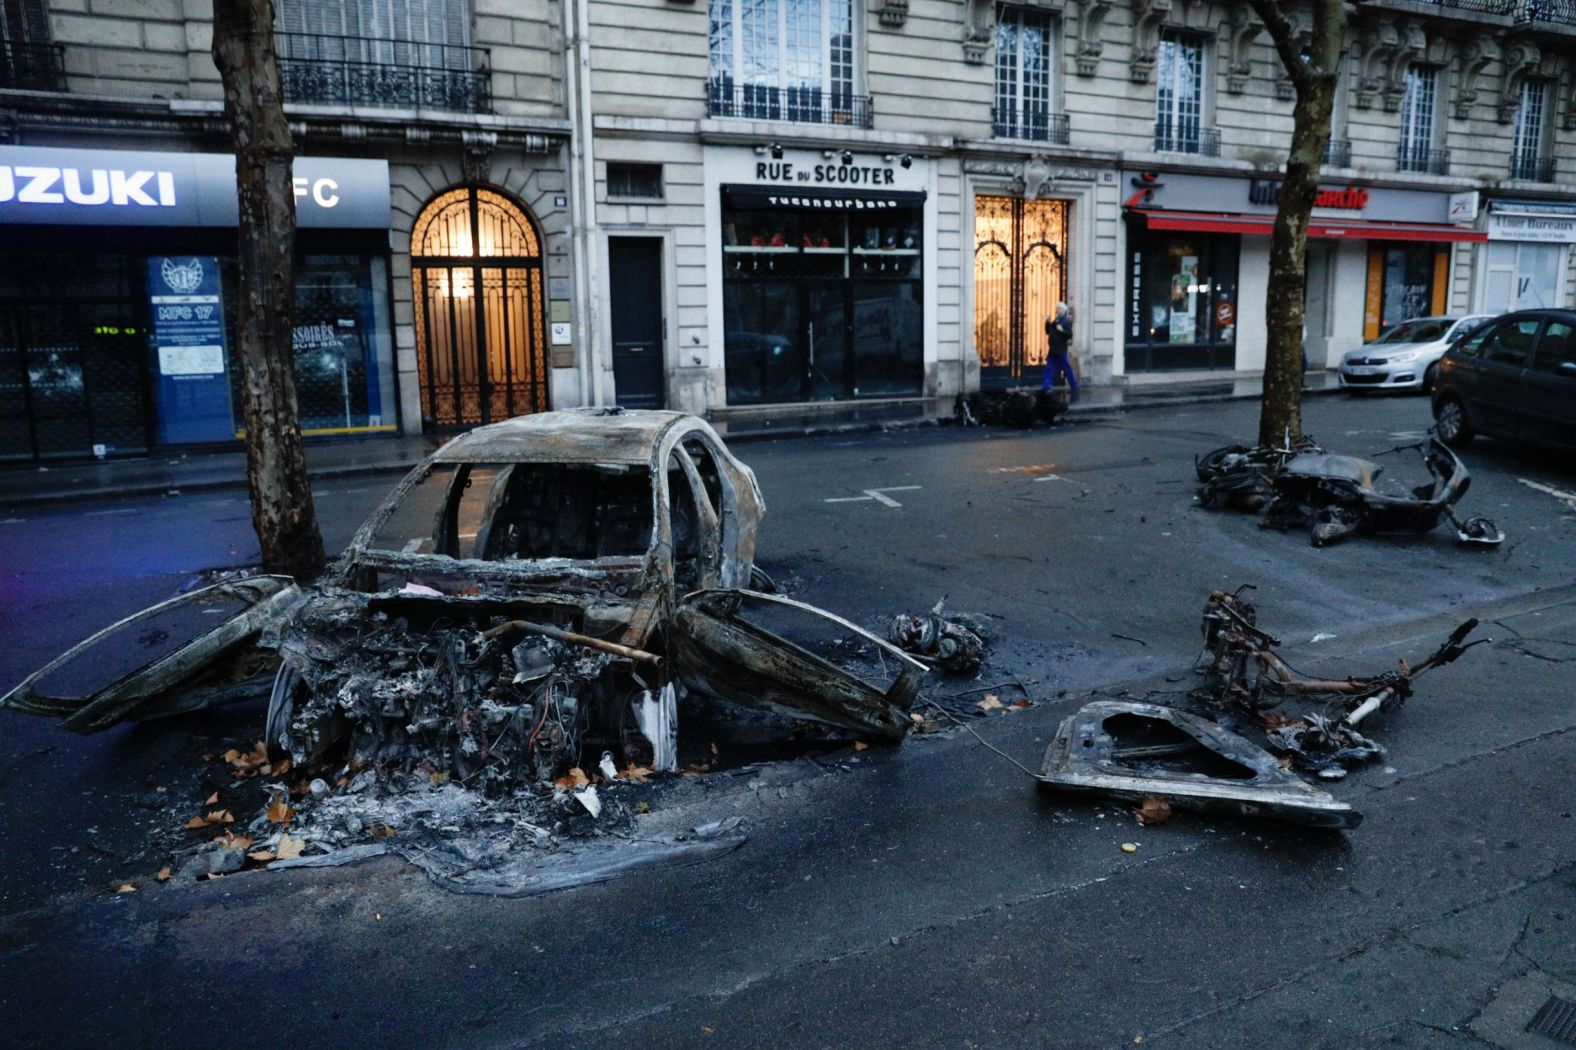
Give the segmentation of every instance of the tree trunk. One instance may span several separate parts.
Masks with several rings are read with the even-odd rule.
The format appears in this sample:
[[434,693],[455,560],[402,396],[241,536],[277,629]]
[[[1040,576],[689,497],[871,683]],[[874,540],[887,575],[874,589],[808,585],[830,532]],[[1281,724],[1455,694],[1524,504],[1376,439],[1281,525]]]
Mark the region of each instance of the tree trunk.
[[1258,444],[1276,445],[1302,434],[1301,404],[1304,352],[1307,232],[1311,210],[1317,194],[1323,153],[1330,139],[1332,113],[1349,15],[1342,0],[1314,0],[1312,40],[1305,54],[1300,52],[1294,29],[1272,0],[1251,0],[1272,39],[1296,91],[1293,137],[1272,234],[1265,314],[1267,342]]
[[248,479],[254,525],[265,570],[310,581],[323,571],[325,556],[304,459],[293,370],[295,208],[292,181],[292,141],[282,106],[273,33],[274,12],[271,0],[214,0],[212,53],[223,82],[225,112],[235,147],[239,220],[239,283],[236,351],[241,364]]

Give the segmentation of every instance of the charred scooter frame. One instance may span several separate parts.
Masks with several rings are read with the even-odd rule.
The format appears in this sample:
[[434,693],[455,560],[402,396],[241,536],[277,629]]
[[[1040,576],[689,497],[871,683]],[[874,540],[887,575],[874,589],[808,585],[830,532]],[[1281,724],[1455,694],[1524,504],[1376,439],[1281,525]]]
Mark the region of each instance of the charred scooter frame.
[[1318,548],[1357,534],[1416,534],[1431,531],[1443,520],[1449,520],[1459,543],[1492,546],[1502,543],[1505,534],[1488,518],[1459,519],[1451,509],[1468,491],[1471,477],[1459,457],[1432,433],[1427,440],[1386,450],[1381,455],[1417,450],[1433,480],[1414,488],[1409,497],[1381,494],[1373,485],[1383,466],[1359,457],[1311,451],[1290,457],[1268,480],[1274,495],[1265,509],[1265,527],[1280,528],[1311,526],[1311,543]]

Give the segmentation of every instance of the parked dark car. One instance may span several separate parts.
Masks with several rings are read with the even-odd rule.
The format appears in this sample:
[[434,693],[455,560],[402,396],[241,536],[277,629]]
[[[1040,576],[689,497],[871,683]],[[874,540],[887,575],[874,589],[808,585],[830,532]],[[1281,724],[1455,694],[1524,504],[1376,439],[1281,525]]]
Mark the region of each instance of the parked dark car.
[[1477,434],[1543,444],[1576,447],[1576,310],[1531,310],[1506,314],[1487,323],[1451,348],[1441,359],[1440,375],[1431,403],[1439,435],[1448,444],[1461,448]]

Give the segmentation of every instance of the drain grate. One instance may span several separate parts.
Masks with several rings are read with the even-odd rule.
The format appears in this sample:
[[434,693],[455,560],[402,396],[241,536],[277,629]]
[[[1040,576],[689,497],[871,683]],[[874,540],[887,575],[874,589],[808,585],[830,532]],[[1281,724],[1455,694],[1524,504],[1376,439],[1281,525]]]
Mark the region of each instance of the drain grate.
[[1576,1046],[1576,1003],[1557,997],[1550,997],[1537,1012],[1525,1028],[1527,1032],[1544,1036],[1571,1046]]

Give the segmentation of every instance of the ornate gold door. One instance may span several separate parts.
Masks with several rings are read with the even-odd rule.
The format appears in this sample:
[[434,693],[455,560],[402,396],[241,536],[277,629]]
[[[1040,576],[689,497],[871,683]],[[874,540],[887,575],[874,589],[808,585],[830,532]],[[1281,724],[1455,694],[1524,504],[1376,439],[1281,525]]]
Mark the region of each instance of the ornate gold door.
[[1066,201],[979,196],[976,200],[974,283],[975,345],[980,361],[982,389],[1002,389],[1037,380],[1047,354],[1046,320],[1053,314],[1056,303],[1067,299],[1066,246],[1069,205]]
[[540,240],[525,214],[502,193],[470,187],[452,190],[436,198],[417,219],[412,236],[412,278],[423,422],[436,427],[470,426],[548,408]]

